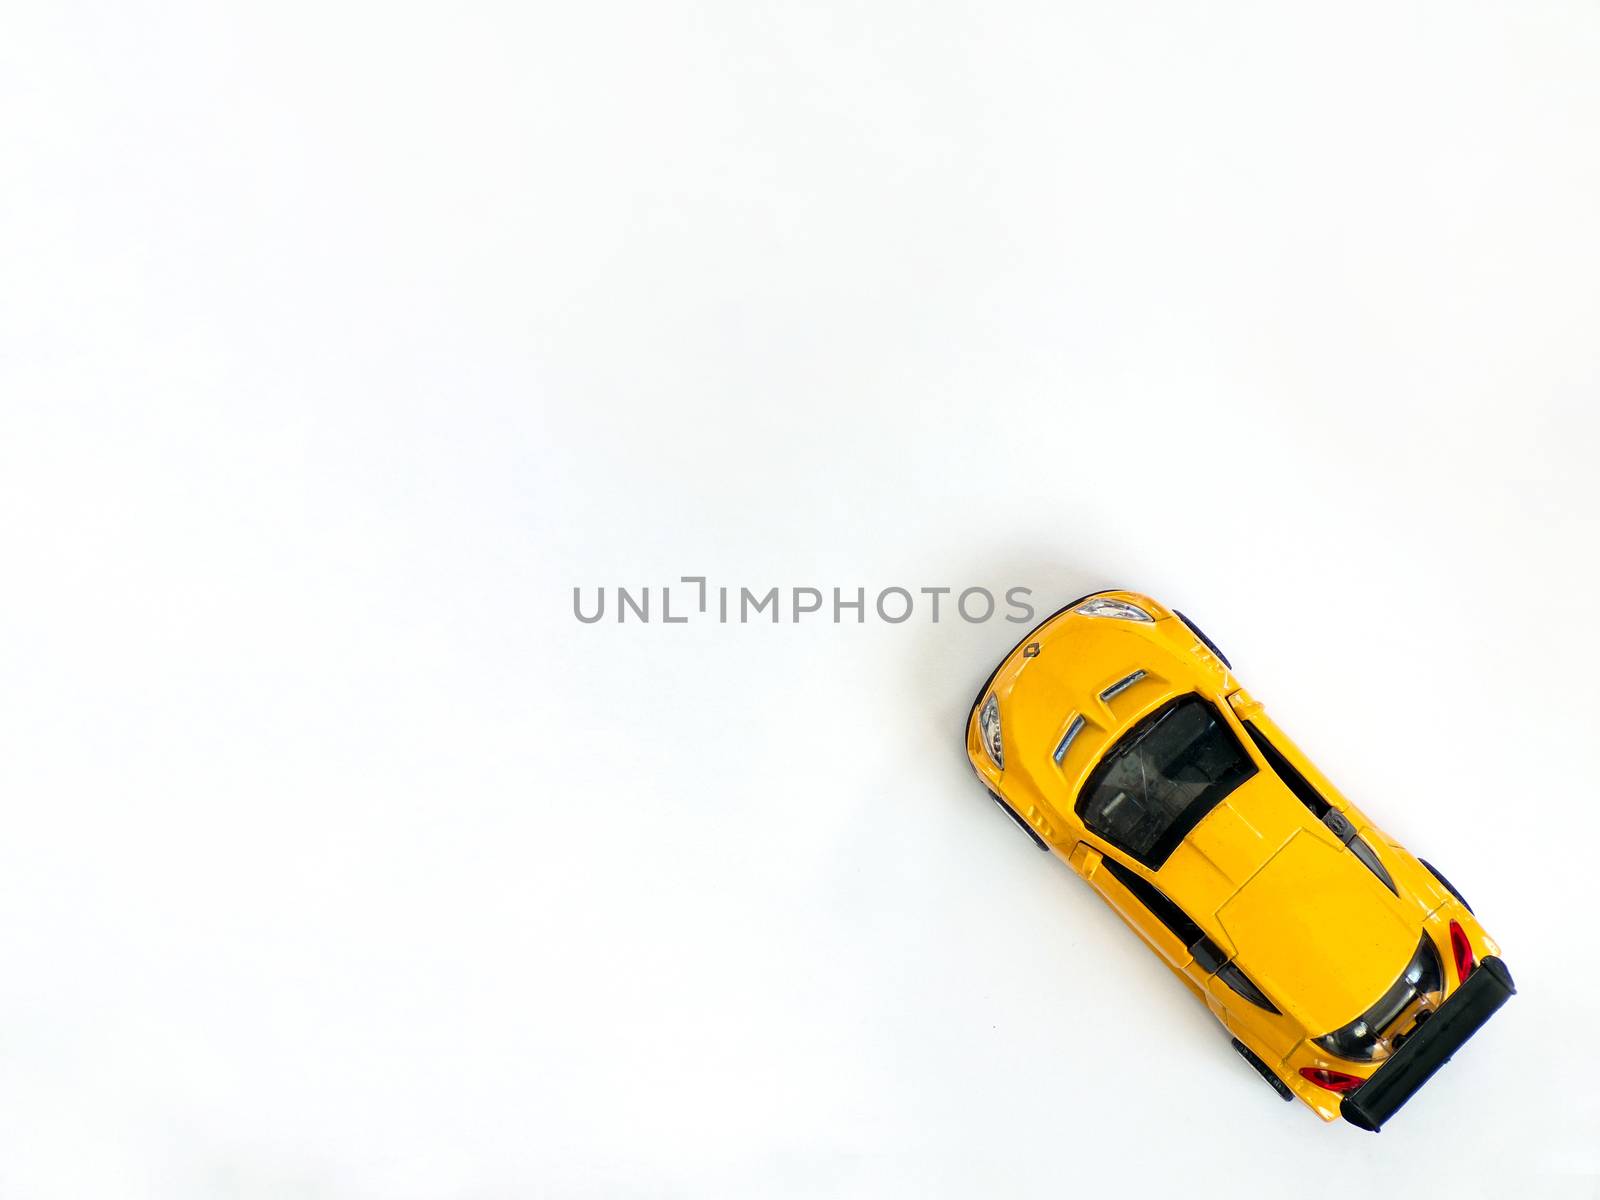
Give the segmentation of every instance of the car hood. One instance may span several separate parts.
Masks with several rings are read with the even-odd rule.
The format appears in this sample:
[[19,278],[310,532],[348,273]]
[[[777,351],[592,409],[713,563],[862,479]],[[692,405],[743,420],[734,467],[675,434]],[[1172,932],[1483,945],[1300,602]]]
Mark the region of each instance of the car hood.
[[1219,923],[1236,950],[1236,962],[1279,1006],[1299,1019],[1312,1037],[1340,1028],[1368,1009],[1397,979],[1416,950],[1421,926],[1405,919],[1396,899],[1354,856],[1305,829],[1295,834],[1217,912]]

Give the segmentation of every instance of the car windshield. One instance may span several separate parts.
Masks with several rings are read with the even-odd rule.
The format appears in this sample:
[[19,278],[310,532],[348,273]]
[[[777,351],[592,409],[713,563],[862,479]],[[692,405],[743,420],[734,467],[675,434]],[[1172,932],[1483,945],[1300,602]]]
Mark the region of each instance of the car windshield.
[[1080,794],[1076,810],[1090,830],[1151,868],[1159,867],[1188,832],[1231,791],[1255,773],[1256,767],[1217,711],[1197,694],[1176,698],[1136,724],[1094,769]]

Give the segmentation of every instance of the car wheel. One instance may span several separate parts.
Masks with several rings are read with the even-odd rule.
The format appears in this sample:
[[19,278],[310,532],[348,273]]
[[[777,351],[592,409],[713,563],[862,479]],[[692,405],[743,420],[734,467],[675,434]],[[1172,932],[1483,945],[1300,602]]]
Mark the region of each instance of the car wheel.
[[1175,614],[1192,633],[1231,671],[1231,663],[1226,656],[1206,634],[1197,625],[1181,612],[1174,610]]
[[1049,847],[1042,837],[1008,804],[996,793],[991,790],[989,794],[996,803],[1030,838],[1034,842],[1038,849],[1047,851]]
[[1470,913],[1474,911],[1469,903],[1446,877],[1427,861],[1418,859],[1422,864]]
[[1282,1100],[1288,1101],[1293,1099],[1293,1092],[1273,1070],[1241,1041],[1236,1038],[1231,1041],[1233,1047],[1258,1074],[1272,1086]]

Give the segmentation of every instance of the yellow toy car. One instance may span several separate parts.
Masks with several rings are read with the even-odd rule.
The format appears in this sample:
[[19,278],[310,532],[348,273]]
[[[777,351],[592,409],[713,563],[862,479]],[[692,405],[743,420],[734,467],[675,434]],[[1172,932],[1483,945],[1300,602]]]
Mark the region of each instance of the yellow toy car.
[[1055,851],[1133,927],[1232,1034],[1234,1047],[1285,1101],[1297,1096],[1327,1121],[1338,1116],[1374,1132],[1516,991],[1498,948],[1445,877],[1387,836],[1336,790],[1237,683],[1226,658],[1186,617],[1141,594],[1117,590],[1087,596],[1050,616],[1003,660],[976,697],[965,731],[969,759],[993,796],[1042,849]]

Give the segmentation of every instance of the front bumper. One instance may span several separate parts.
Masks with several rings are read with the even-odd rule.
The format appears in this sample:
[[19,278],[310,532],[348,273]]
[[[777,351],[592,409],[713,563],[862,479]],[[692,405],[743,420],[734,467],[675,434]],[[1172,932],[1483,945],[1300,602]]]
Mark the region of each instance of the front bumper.
[[1341,1116],[1363,1129],[1377,1132],[1488,1019],[1516,992],[1509,972],[1499,957],[1485,956],[1463,985],[1443,1003],[1431,1019],[1418,1030],[1355,1091],[1345,1096],[1340,1105]]

